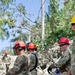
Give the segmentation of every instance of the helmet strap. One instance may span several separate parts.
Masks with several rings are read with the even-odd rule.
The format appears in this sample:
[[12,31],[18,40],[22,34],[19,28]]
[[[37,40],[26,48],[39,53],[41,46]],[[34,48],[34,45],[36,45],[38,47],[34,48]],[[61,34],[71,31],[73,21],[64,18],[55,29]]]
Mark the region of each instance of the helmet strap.
[[18,42],[18,50],[21,51],[23,49]]

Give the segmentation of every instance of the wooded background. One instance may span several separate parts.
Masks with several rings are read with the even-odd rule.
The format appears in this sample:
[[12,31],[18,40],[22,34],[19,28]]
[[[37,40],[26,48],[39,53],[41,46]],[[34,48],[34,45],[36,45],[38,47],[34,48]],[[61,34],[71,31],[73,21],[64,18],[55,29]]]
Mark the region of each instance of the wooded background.
[[[10,42],[14,44],[15,41],[21,39],[19,40],[24,40],[22,41],[26,42],[30,39],[27,38],[31,37],[30,40],[37,45],[38,45],[38,50],[45,50],[50,46],[54,44],[56,42],[58,42],[59,38],[63,37],[61,36],[69,38],[71,41],[72,37],[73,39],[74,33],[71,28],[71,24],[70,24],[72,16],[74,16],[75,14],[75,0],[64,0],[63,6],[61,9],[59,2],[61,0],[49,0],[48,11],[49,12],[45,12],[45,37],[42,41],[41,33],[42,33],[41,25],[42,27],[41,22],[41,17],[39,16],[36,17],[38,18],[34,21],[36,22],[34,22],[29,18],[27,17],[27,13],[24,5],[21,3],[17,5],[16,4],[16,0],[0,0],[0,40],[6,40],[10,38],[11,36],[11,38]],[[12,49],[12,45],[11,45],[5,49],[8,50],[9,50],[10,53],[13,54],[12,51],[13,53]],[[32,24],[32,25],[28,22],[30,21],[34,23]],[[3,51],[5,50],[1,50],[1,53],[5,52]],[[18,25],[17,23],[18,21]]]

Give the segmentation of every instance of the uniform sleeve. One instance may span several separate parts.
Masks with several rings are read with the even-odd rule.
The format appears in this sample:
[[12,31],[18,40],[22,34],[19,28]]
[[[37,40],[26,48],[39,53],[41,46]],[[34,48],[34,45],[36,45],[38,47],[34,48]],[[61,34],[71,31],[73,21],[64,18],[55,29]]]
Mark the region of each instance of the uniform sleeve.
[[14,75],[18,73],[23,63],[23,56],[18,56],[15,61],[14,64],[13,68],[9,70],[6,74],[7,75]]
[[62,67],[65,63],[66,65],[66,63],[69,59],[69,52],[64,53],[61,57],[61,59],[59,59],[59,61],[54,65],[57,67]]

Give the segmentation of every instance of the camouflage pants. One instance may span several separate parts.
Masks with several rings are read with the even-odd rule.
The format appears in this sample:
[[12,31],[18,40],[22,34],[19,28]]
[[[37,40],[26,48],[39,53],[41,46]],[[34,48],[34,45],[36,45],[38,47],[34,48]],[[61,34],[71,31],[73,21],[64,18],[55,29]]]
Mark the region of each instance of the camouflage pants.
[[9,65],[11,64],[6,64],[6,71],[7,73],[9,69]]

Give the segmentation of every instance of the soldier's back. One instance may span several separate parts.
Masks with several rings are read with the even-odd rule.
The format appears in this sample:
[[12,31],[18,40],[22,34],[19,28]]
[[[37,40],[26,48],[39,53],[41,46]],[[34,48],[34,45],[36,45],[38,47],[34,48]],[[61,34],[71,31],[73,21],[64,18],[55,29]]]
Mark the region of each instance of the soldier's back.
[[71,61],[71,67],[72,75],[75,75],[75,37],[74,37],[72,45],[70,47],[71,51],[72,49]]
[[30,69],[31,75],[37,75],[37,71],[36,68],[38,63],[38,59],[36,54],[34,53],[29,54],[30,56]]
[[19,54],[18,59],[16,62],[17,64],[19,59],[19,61],[23,60],[21,61],[23,62],[19,62],[19,66],[21,64],[20,70],[18,74],[16,75],[28,75],[28,60],[27,55],[20,55]]

